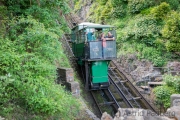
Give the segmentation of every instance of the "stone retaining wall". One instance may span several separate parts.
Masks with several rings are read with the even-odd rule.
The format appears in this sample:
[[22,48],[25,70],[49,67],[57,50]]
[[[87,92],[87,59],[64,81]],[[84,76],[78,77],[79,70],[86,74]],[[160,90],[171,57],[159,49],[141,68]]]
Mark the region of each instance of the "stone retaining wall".
[[78,97],[80,96],[80,87],[78,82],[74,81],[74,73],[72,68],[58,68],[57,70],[58,76],[57,83],[60,84],[66,85],[67,88],[71,91],[73,96]]

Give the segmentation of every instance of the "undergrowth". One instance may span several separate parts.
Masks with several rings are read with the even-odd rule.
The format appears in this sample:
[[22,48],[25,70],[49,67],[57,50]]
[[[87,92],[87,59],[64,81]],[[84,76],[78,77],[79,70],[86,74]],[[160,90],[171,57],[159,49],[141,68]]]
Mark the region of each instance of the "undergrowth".
[[64,87],[55,83],[56,79],[57,79],[56,72],[57,67],[70,67],[69,62],[66,56],[63,51],[60,40],[63,34],[70,31],[67,26],[66,22],[63,17],[58,13],[65,14],[69,12],[68,1],[64,1],[60,0],[54,1],[45,0],[41,1],[37,0],[38,1],[9,0],[7,1],[2,1],[1,11],[0,18],[3,18],[1,22],[0,35],[0,100],[0,115],[8,119],[27,119],[31,120],[54,119],[75,119],[79,111],[79,103],[76,99],[72,97],[70,93],[65,90]]

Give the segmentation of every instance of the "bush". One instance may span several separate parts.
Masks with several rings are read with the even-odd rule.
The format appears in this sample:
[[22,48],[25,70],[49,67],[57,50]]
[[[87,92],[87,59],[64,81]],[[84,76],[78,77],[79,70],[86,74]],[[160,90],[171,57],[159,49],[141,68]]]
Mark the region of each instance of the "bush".
[[166,51],[165,44],[163,40],[159,38],[158,38],[154,41],[155,47],[158,49],[156,50],[162,51]]
[[160,6],[155,7],[151,10],[151,14],[157,19],[159,20],[163,20],[166,16],[169,11],[170,13],[170,5],[164,2],[159,5]]
[[113,17],[117,18],[124,17],[126,15],[126,11],[125,6],[121,5],[118,6],[113,8],[113,12],[112,13]]
[[[61,44],[59,41],[64,31],[68,30],[66,25],[63,19],[59,16],[59,12],[65,13],[68,12],[67,7],[67,1],[62,1],[60,0],[52,2],[48,1],[33,1],[29,2],[25,1],[8,0],[6,3],[3,1],[7,8],[9,14],[10,20],[6,20],[8,25],[3,28],[5,34],[0,37],[0,45],[1,43],[0,52],[0,96],[0,114],[10,119],[24,119],[30,118],[49,119],[74,119],[79,109],[79,104],[76,99],[73,98],[70,93],[65,91],[64,87],[55,84],[56,77],[56,71],[57,67],[70,67],[67,58],[64,54]],[[17,110],[21,110],[24,114],[19,115],[19,118],[15,114],[19,114]],[[31,117],[27,117],[29,114]]]
[[[60,66],[69,66],[68,61],[63,61],[63,53],[58,37],[58,35],[50,31],[44,27],[44,25],[38,22],[30,16],[26,18],[22,17],[16,22],[12,21],[11,25],[13,26],[9,31],[11,34],[7,40],[0,39],[2,46],[0,49],[0,64],[1,64],[0,73],[1,78],[0,85],[2,87],[0,95],[2,104],[4,105],[11,104],[16,104],[30,112],[48,117],[48,116],[57,114],[61,115],[62,118],[67,119],[73,118],[78,111],[78,104],[76,100],[74,100],[70,94],[64,91],[63,87],[55,85],[54,81],[56,78],[56,67],[55,61],[59,61]],[[11,78],[7,77],[2,77],[5,75],[11,75]],[[67,63],[66,65],[60,63],[60,61]]]
[[174,93],[176,93],[175,89],[171,88],[173,87],[163,86],[160,86],[156,87],[153,91],[156,97],[157,102],[164,105],[165,109],[166,108],[170,107],[170,96]]
[[179,1],[177,0],[160,0],[155,2],[158,4],[161,4],[159,3],[165,2],[169,4],[171,8],[171,9],[176,10],[178,9],[179,5]]
[[123,0],[112,0],[112,2],[113,12],[112,10],[113,17],[117,18],[124,17],[126,15],[127,1]]
[[138,42],[144,43],[150,46],[153,46],[154,44],[155,39],[159,36],[160,32],[160,28],[162,27],[158,26],[158,25],[157,21],[151,17],[149,17],[138,15],[140,16],[135,16],[137,17],[133,20],[129,22],[130,23],[126,25],[128,26],[122,30],[123,34],[121,36],[121,40],[126,41],[132,40],[136,40]]
[[149,0],[150,1],[146,0],[130,0],[132,1],[128,1],[128,4],[129,12],[133,14],[138,13],[142,12],[140,11],[151,6],[154,5],[154,2]]
[[160,51],[156,51],[158,50],[152,47],[148,47],[145,45],[140,44],[137,48],[140,53],[139,58],[142,59],[147,59],[151,61],[152,61],[153,65],[156,66],[161,67],[165,64],[166,60],[166,59],[162,57],[162,55]]
[[104,6],[103,10],[102,8],[101,10],[100,14],[101,13],[100,19],[103,21],[105,21],[105,20],[110,18],[111,16],[112,18],[112,5],[110,0],[108,0]]
[[180,77],[179,76],[165,75],[163,77],[164,80],[167,85],[167,86],[172,87],[178,92],[180,93]]
[[166,84],[165,85],[156,87],[153,91],[154,91],[156,98],[156,99],[159,103],[164,104],[165,109],[166,108],[170,107],[170,96],[173,94],[180,93],[180,78],[179,76],[165,75],[163,76],[163,80]]
[[82,5],[81,7],[82,3],[82,2],[83,1],[79,0],[75,2],[75,8],[74,6],[75,11],[74,9],[75,12],[81,9]]
[[180,50],[180,35],[179,33],[180,29],[179,25],[180,27],[180,14],[178,12],[172,11],[168,17],[166,21],[163,29],[162,30],[162,35],[165,40],[166,44],[166,49],[169,51],[179,52]]
[[101,5],[107,5],[105,4],[109,1],[107,0],[97,0],[100,4]]
[[157,51],[157,49],[152,47],[146,47],[148,46],[144,44],[140,44],[135,42],[124,42],[126,43],[122,43],[120,46],[120,49],[118,53],[119,56],[121,54],[126,55],[130,53],[131,54],[137,54],[138,59],[146,59],[152,62],[154,66],[162,67],[167,61],[168,60],[164,57],[164,53],[163,55],[160,51]]

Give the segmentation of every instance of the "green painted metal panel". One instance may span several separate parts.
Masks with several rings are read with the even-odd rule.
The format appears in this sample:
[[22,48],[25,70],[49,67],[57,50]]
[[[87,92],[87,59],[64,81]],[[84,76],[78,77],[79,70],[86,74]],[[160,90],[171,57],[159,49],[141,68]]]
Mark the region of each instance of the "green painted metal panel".
[[74,53],[76,57],[80,57],[83,56],[84,47],[84,43],[80,43],[76,44],[78,43],[73,43],[72,47],[73,45],[73,53]]
[[78,57],[83,55],[84,47],[84,43],[78,43],[80,44],[76,44],[76,52]]
[[108,82],[108,65],[109,61],[98,61],[96,62],[92,62],[91,67],[91,71],[92,83],[97,83]]

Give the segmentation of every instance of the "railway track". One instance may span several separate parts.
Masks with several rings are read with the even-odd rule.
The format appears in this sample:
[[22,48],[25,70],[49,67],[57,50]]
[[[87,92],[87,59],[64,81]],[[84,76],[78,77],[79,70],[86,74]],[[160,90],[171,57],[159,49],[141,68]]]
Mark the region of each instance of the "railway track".
[[[132,82],[129,78],[123,71],[120,66],[118,66],[117,62],[113,60],[110,64],[109,69],[107,70],[109,70],[108,74],[110,83],[110,87],[107,89],[96,91],[90,91],[91,94],[100,113],[101,114],[107,110],[108,109],[104,109],[104,106],[112,110],[114,114],[116,111],[117,113],[118,108],[140,108],[149,109],[157,113],[156,111],[148,101],[144,97],[132,83]],[[74,65],[75,61],[74,55],[71,48],[71,44],[70,39],[71,39],[69,34],[65,34],[62,41],[66,52],[68,55],[69,59],[75,68],[77,69],[77,64]],[[81,22],[78,18],[77,16],[71,14],[68,16],[64,16],[68,23],[68,26],[72,29],[74,26],[75,25],[80,23]],[[78,70],[82,73],[82,69]],[[101,100],[96,99],[98,98],[101,98]],[[102,97],[97,97],[97,96],[101,96]],[[83,80],[84,78],[82,74]]]
[[111,79],[113,75],[114,76],[114,80],[111,80],[112,83],[117,86],[118,90],[123,92],[121,94],[123,100],[126,101],[127,106],[134,108],[140,108],[149,109],[156,113],[157,113],[157,110],[155,109],[154,108],[146,99],[139,91],[137,87],[136,89],[136,86],[134,86],[130,78],[129,77],[131,76],[127,76],[124,72],[122,68],[118,65],[116,61],[113,60],[110,65],[109,70],[109,76],[111,76]]
[[92,95],[95,102],[98,108],[98,111],[99,109],[101,116],[102,114],[102,113],[109,110],[109,108],[111,112],[114,116],[115,114],[117,109],[120,107],[118,103],[109,89],[102,89],[104,90],[94,91],[90,91],[91,95]]

